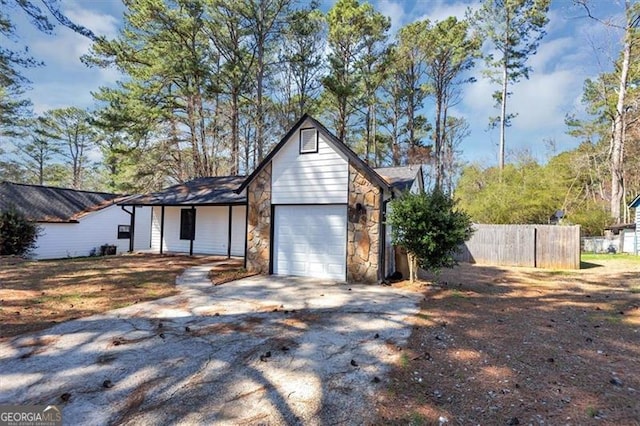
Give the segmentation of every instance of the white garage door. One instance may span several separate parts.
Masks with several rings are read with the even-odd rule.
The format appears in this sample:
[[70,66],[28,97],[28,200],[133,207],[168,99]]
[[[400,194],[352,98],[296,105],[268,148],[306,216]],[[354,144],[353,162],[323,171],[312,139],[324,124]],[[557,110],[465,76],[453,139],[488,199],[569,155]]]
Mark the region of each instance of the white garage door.
[[347,217],[346,206],[337,205],[317,206],[275,206],[274,235],[274,250],[273,273],[279,275],[292,275],[334,279],[344,281],[346,273],[346,223]]

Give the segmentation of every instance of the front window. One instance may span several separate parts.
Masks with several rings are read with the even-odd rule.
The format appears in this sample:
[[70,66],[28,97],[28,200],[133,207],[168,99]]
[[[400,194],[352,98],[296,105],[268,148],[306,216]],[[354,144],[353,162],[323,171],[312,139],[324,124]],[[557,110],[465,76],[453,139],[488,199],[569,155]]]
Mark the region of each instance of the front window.
[[190,240],[195,239],[195,209],[182,209],[181,212],[180,235],[180,240]]
[[130,237],[130,225],[118,225],[118,229],[117,236],[118,239],[129,239]]

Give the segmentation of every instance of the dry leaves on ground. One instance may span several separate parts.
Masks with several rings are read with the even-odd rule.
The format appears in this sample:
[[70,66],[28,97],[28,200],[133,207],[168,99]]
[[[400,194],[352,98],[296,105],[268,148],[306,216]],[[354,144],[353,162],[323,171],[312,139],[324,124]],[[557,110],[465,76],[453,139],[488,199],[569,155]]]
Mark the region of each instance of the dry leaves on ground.
[[170,296],[176,294],[175,279],[185,268],[227,258],[213,257],[192,257],[177,255],[136,254],[132,255],[20,262],[4,260],[0,273],[0,340],[20,334],[44,329],[56,323],[87,316],[145,301]]
[[464,265],[446,271],[426,284],[420,313],[413,319],[413,332],[384,390],[379,396],[378,410],[381,424],[502,424],[639,425],[640,419],[640,262],[613,261],[587,263],[588,269],[577,271],[547,271],[534,269]]

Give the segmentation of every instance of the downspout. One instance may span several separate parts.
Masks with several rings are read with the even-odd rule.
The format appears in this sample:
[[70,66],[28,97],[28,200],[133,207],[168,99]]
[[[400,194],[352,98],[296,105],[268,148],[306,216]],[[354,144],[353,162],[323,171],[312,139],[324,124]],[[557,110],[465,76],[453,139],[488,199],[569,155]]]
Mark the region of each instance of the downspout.
[[191,207],[193,223],[192,222],[193,229],[191,230],[190,237],[190,241],[189,256],[193,256],[193,244],[195,236],[196,218],[196,212],[195,207],[193,204]]
[[243,266],[245,270],[247,269],[247,265],[248,243],[248,225],[249,205],[248,201],[249,199],[247,194],[247,203],[245,209],[245,222],[244,243],[244,255]]
[[381,218],[380,225],[381,223],[381,236],[380,240],[382,245],[381,257],[382,259],[381,263],[382,269],[381,268],[382,282],[386,281],[386,264],[387,260],[386,255],[387,255],[386,238],[386,219],[387,209],[388,203],[392,201],[395,197],[393,190],[391,190],[391,197],[387,199],[382,201]]
[[227,254],[227,258],[230,258],[231,256],[232,233],[232,212],[233,206],[229,205],[229,209],[228,216],[229,214],[228,221],[228,243]]
[[130,229],[129,248],[128,253],[132,253],[134,249],[134,241],[135,219],[135,206],[132,206],[132,212],[126,210],[125,205],[121,205],[121,209],[128,214],[129,214],[130,218]]
[[161,217],[160,238],[160,247],[159,252],[161,255],[163,254],[164,236],[165,214],[165,207],[163,204],[161,207]]
[[385,238],[385,227],[384,222],[386,203],[384,200],[384,189],[381,187],[379,187],[380,191],[380,198],[379,221],[379,244],[380,246],[378,252],[378,283],[381,284],[383,283],[385,278],[384,274],[385,268],[385,253],[386,249]]

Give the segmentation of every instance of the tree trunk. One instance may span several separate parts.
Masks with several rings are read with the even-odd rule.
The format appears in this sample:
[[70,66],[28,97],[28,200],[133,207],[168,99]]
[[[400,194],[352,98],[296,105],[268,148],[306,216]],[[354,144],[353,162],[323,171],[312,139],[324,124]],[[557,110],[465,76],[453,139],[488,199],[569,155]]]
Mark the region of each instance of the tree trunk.
[[231,128],[232,132],[231,141],[231,166],[230,175],[239,175],[239,129],[238,118],[239,120],[238,101],[239,95],[237,90],[234,89],[231,94],[232,105],[231,118]]
[[621,206],[624,200],[623,155],[625,115],[625,101],[627,86],[628,75],[630,64],[631,38],[633,29],[631,27],[630,4],[629,0],[625,0],[625,11],[627,20],[627,24],[625,30],[623,52],[623,60],[621,65],[618,95],[613,126],[611,145],[611,193],[610,216],[616,223],[620,223],[621,219]]
[[261,38],[258,42],[257,51],[257,68],[256,83],[257,87],[256,100],[256,141],[258,158],[257,159],[259,163],[263,160],[264,144],[264,116],[263,97],[264,75],[265,71],[264,58],[264,47],[265,41]]
[[367,106],[367,111],[365,117],[366,126],[365,135],[365,142],[366,146],[365,157],[365,162],[370,165],[371,139],[370,140],[371,134],[371,105]]
[[435,189],[441,189],[442,183],[442,142],[441,133],[442,125],[441,121],[442,109],[442,94],[439,89],[436,93],[436,109],[435,132],[435,145],[434,149],[435,165],[435,170],[436,174],[435,179]]
[[412,285],[416,280],[417,278],[417,261],[416,256],[409,252],[407,252],[408,265],[409,269],[409,280]]
[[39,185],[43,185],[44,183],[44,155],[41,148],[40,155],[38,161],[38,179]]
[[499,169],[502,173],[505,163],[505,144],[506,118],[506,112],[508,89],[508,75],[509,53],[509,40],[510,18],[508,8],[507,8],[505,37],[504,42],[504,48],[502,66],[502,94],[501,103],[500,126],[499,153]]

